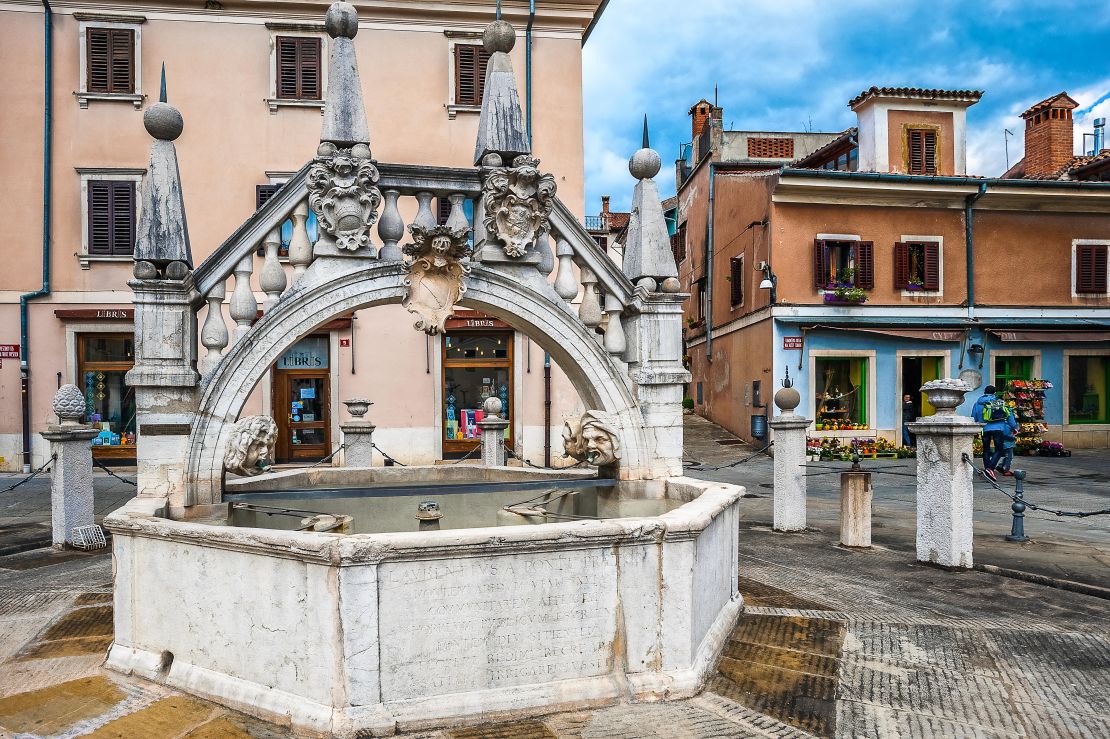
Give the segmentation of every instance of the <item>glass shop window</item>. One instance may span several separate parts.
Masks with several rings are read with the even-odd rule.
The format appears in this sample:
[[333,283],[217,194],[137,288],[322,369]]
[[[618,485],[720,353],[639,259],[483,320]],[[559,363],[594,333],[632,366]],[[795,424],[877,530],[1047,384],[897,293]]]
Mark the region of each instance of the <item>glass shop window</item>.
[[133,389],[126,385],[125,375],[134,365],[133,335],[129,334],[78,334],[78,384],[84,392],[86,404],[85,422],[100,429],[100,434],[92,440],[94,456],[133,456],[136,430],[136,412]]
[[994,385],[1000,390],[1006,388],[1009,382],[1014,380],[1027,381],[1032,379],[1034,356],[996,356],[995,361],[995,376]]
[[815,375],[813,382],[817,422],[827,430],[845,430],[855,427],[869,427],[869,411],[867,404],[868,358],[828,358],[822,357],[815,360]]
[[[512,422],[514,410],[512,404],[512,377],[513,367],[512,346],[513,332],[490,332],[456,331],[445,334],[443,346],[443,424],[445,453],[470,450],[480,440],[480,430],[476,423],[484,418],[483,402],[493,395],[501,400],[503,417]],[[511,423],[505,432],[506,442],[512,444]]]
[[1110,403],[1108,403],[1108,386],[1110,386],[1110,356],[1069,356],[1068,361],[1068,422],[1074,424],[1103,424],[1110,423]]

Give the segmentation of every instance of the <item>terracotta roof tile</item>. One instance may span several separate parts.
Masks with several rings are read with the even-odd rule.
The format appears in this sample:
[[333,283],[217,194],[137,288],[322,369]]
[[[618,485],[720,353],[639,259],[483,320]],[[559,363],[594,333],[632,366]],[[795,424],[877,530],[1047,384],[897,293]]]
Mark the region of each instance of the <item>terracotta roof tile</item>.
[[858,95],[849,102],[848,106],[853,108],[860,103],[872,97],[898,97],[921,98],[935,100],[948,100],[976,102],[982,97],[983,92],[974,90],[946,90],[931,88],[899,87],[881,87],[873,86]]
[[611,212],[608,215],[609,230],[618,230],[627,226],[630,218],[630,213],[626,212]]

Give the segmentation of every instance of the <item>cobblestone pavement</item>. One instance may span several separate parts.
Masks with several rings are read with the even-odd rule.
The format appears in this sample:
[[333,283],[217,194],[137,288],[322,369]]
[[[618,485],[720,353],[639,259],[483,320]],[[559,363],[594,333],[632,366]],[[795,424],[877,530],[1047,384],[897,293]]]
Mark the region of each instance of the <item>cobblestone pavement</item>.
[[[1110,589],[1110,515],[1082,518],[1062,518],[1042,512],[1027,511],[1024,530],[1031,541],[1022,544],[1004,541],[1012,522],[1009,499],[976,477],[974,558],[975,563]],[[746,499],[742,508],[743,520],[771,524],[773,467],[771,458],[746,445],[734,445],[735,436],[698,416],[686,414],[686,463],[701,462],[703,469],[752,458],[734,467],[716,470],[687,468],[690,476],[745,485],[750,494],[764,497]],[[1022,457],[1015,459],[1014,467],[1027,470],[1026,498],[1048,507],[1070,510],[1100,510],[1110,507],[1110,456],[1103,450],[1076,450],[1070,458]],[[873,471],[873,544],[913,555],[916,533],[916,459],[864,461],[864,468]],[[839,532],[839,471],[850,466],[847,462],[812,463],[814,475],[807,478],[809,526],[835,534]],[[1012,492],[1015,479],[1002,477],[999,484]]]

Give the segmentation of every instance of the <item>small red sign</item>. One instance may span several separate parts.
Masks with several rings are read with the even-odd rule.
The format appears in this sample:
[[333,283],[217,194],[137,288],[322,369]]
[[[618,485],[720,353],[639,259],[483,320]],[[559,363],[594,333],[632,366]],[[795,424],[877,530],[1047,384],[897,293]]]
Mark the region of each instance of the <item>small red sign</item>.
[[20,345],[16,344],[0,344],[0,359],[5,358],[17,359],[20,358]]
[[340,341],[340,347],[349,347],[350,345],[350,339],[348,338],[341,338]]
[[799,350],[803,349],[803,344],[804,338],[801,336],[783,336],[783,350]]

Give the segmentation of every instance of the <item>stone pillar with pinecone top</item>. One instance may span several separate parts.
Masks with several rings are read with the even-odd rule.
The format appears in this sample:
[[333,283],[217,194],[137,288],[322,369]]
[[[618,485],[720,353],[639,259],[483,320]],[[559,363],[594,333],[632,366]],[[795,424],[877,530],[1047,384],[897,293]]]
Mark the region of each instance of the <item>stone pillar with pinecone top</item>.
[[94,524],[93,471],[91,440],[99,433],[98,429],[80,423],[86,411],[86,398],[75,384],[66,384],[59,389],[51,403],[60,423],[49,427],[40,435],[50,443],[53,463],[51,471],[51,506],[52,544],[56,549],[73,544],[75,528]]

